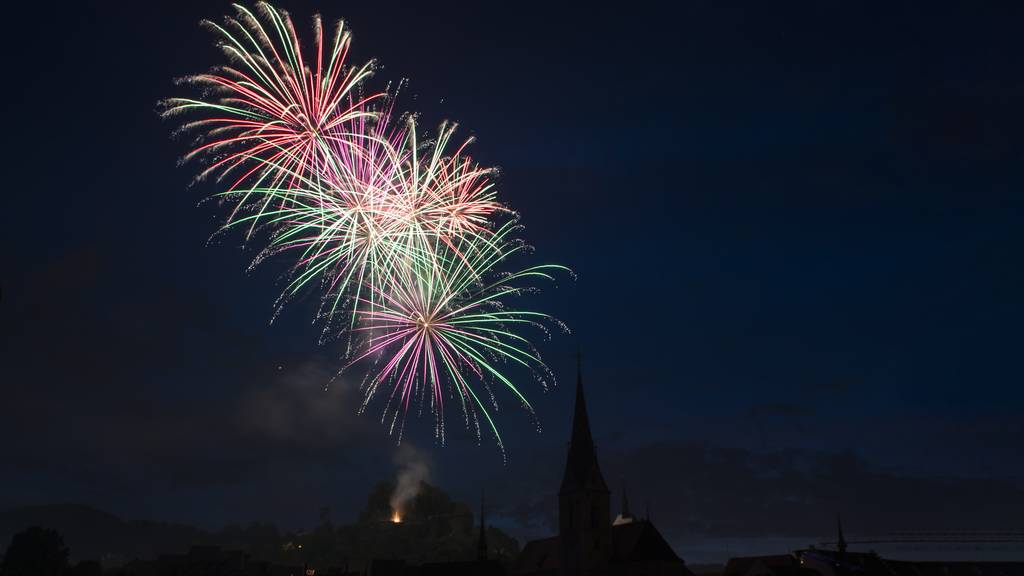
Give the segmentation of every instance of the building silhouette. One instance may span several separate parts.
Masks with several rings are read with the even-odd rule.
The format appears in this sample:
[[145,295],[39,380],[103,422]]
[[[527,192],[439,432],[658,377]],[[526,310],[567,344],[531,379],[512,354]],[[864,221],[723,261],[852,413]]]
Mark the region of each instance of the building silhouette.
[[721,576],[1024,576],[1024,562],[976,561],[915,561],[886,559],[875,552],[857,552],[849,550],[849,544],[845,538],[841,520],[837,514],[835,550],[812,547],[777,555],[730,558]]
[[692,576],[682,559],[678,556],[649,519],[636,519],[630,514],[624,488],[621,512],[613,524],[610,511],[610,492],[601,472],[591,432],[584,394],[581,366],[578,371],[572,431],[565,468],[559,492],[559,531],[557,536],[528,542],[516,562],[513,572],[525,576],[633,576]]

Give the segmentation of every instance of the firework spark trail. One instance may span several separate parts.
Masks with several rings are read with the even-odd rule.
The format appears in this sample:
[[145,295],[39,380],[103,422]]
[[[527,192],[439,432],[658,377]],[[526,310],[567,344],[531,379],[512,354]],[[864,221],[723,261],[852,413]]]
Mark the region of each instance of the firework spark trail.
[[515,214],[497,200],[493,169],[480,166],[467,152],[472,138],[455,145],[456,123],[442,123],[433,139],[420,140],[414,115],[394,115],[395,96],[387,91],[359,98],[371,66],[346,67],[351,38],[341,21],[330,44],[325,45],[320,17],[313,18],[315,58],[307,62],[289,14],[260,2],[255,13],[240,5],[223,26],[206,22],[221,38],[221,47],[233,64],[186,80],[208,90],[203,99],[173,98],[161,103],[163,115],[198,112],[203,118],[186,123],[182,130],[198,132],[197,146],[183,158],[203,157],[207,161],[197,177],[230,183],[215,196],[233,205],[222,230],[244,228],[247,241],[259,230],[267,232],[267,246],[257,254],[253,267],[272,255],[289,255],[293,262],[274,317],[287,301],[319,283],[324,336],[349,335],[348,361],[342,371],[369,363],[361,412],[383,389],[391,389],[381,416],[400,437],[412,402],[424,403],[435,415],[435,434],[445,443],[445,394],[457,400],[467,425],[481,435],[481,419],[505,452],[492,412],[498,409],[491,385],[507,389],[531,413],[530,403],[505,372],[505,364],[526,367],[545,388],[555,380],[528,339],[516,332],[522,327],[565,326],[544,314],[508,308],[505,301],[532,289],[525,282],[551,278],[566,268],[552,265],[530,267],[513,273],[501,272],[498,266],[528,247],[512,235],[519,228]]

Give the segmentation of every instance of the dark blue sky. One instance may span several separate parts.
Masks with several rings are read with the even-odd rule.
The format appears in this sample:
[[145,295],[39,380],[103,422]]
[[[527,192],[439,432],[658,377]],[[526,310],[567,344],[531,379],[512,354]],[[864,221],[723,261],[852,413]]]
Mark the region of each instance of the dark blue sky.
[[[379,59],[376,82],[410,78],[403,105],[420,113],[423,127],[457,119],[480,161],[501,166],[501,198],[520,211],[538,260],[568,264],[579,274],[535,298],[535,305],[566,321],[574,331],[541,346],[563,385],[545,395],[520,374],[545,429],[541,435],[511,401],[500,416],[511,459],[453,426],[449,447],[434,445],[429,418],[410,422],[409,442],[432,461],[432,480],[468,501],[483,483],[493,491],[500,521],[520,537],[547,533],[569,425],[574,349],[581,343],[596,439],[611,483],[627,478],[635,501],[651,500],[656,520],[684,556],[698,561],[756,549],[753,537],[806,544],[828,536],[834,512],[842,509],[853,533],[880,534],[900,529],[1021,529],[1024,507],[1022,322],[1024,318],[1024,161],[1024,8],[1009,3],[867,4],[683,2],[680,6],[530,4],[442,6],[341,2],[285,3],[304,32],[313,11],[351,22],[356,60]],[[317,346],[311,301],[298,303],[268,326],[282,262],[246,274],[253,253],[230,236],[205,246],[221,216],[213,205],[196,206],[212,187],[188,187],[193,170],[174,165],[184,149],[154,112],[157,99],[183,93],[171,80],[221,61],[198,21],[228,13],[227,3],[174,3],[143,7],[24,5],[7,16],[7,178],[3,213],[2,398],[0,405],[0,506],[63,501],[86,502],[132,518],[157,518],[213,525],[257,519],[308,527],[325,504],[342,520],[359,509],[370,484],[393,475],[394,442],[371,416],[355,417],[355,397],[345,380],[326,394],[321,389],[338,365],[338,348]]]

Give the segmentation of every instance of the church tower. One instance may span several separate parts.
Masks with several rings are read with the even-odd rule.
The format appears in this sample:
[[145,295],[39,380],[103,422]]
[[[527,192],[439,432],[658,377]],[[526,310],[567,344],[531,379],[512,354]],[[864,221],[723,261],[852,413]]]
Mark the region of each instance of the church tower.
[[594,444],[590,429],[583,389],[581,367],[578,358],[578,374],[572,432],[565,470],[559,493],[559,549],[562,573],[568,576],[582,576],[601,573],[607,570],[612,550],[610,507],[610,493],[599,468]]

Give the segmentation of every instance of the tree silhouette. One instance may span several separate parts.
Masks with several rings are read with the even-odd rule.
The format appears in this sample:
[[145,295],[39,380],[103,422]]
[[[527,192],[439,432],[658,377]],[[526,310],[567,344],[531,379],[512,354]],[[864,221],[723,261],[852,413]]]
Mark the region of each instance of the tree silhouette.
[[68,550],[59,533],[54,530],[38,527],[30,527],[14,535],[0,565],[0,576],[61,576],[68,567]]

